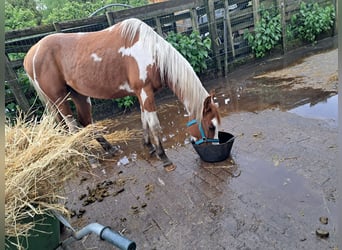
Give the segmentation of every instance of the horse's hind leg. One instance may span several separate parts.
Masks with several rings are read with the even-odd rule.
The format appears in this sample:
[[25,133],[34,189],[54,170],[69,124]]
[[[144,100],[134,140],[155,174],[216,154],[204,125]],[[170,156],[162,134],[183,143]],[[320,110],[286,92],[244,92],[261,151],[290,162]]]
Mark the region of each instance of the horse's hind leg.
[[49,99],[47,102],[47,107],[49,111],[53,113],[56,112],[56,119],[60,122],[65,122],[65,124],[71,133],[77,132],[79,128],[78,129],[77,123],[74,117],[73,118],[73,113],[67,99],[68,97],[68,93],[65,89],[65,93],[61,93],[58,95],[63,97],[61,98],[56,98],[55,99],[53,95],[50,95]]
[[[71,97],[73,101],[75,104],[79,123],[84,127],[92,123],[91,109],[92,107],[90,98],[82,95],[72,89],[71,90]],[[112,156],[119,150],[116,146],[112,146],[102,135],[98,134],[97,134],[95,139],[96,139],[105,151]]]

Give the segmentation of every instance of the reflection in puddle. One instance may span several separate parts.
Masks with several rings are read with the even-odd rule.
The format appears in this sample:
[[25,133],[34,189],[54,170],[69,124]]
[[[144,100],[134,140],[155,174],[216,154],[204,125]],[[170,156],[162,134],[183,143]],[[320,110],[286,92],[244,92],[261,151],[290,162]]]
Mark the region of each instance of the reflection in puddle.
[[215,101],[220,105],[220,109],[224,115],[229,115],[230,113],[245,112],[256,112],[268,109],[276,108],[285,111],[290,110],[308,103],[313,104],[324,101],[332,95],[336,95],[336,91],[323,91],[320,89],[307,88],[309,87],[293,89],[292,86],[301,84],[302,79],[300,78],[253,78],[238,82],[234,80],[220,79],[216,80],[217,87],[216,89],[217,97]]
[[337,126],[338,120],[338,95],[334,95],[326,100],[319,103],[313,105],[310,103],[300,106],[291,110],[289,110],[289,112],[297,114],[301,116],[310,118],[327,119],[332,125]]
[[[220,112],[223,117],[233,113],[242,112],[257,112],[274,108],[284,111],[288,111],[305,117],[326,119],[333,126],[337,126],[337,103],[338,95],[333,92],[323,92],[317,89],[311,89],[307,88],[303,89],[291,90],[284,84],[279,85],[255,79],[251,82],[239,83],[229,82],[225,79],[218,79],[216,83],[220,86],[216,89],[216,96],[215,101],[220,107]],[[175,97],[170,99],[165,103],[161,103],[158,108],[158,115],[163,133],[162,141],[165,149],[178,147],[190,143],[189,136],[186,126],[188,119],[186,112],[182,104]],[[140,114],[138,110],[129,114],[125,115],[125,119],[118,117],[113,120],[113,127],[108,127],[109,132],[116,130],[129,129],[141,129]],[[126,153],[138,153],[147,156],[142,143],[136,142],[121,145]]]

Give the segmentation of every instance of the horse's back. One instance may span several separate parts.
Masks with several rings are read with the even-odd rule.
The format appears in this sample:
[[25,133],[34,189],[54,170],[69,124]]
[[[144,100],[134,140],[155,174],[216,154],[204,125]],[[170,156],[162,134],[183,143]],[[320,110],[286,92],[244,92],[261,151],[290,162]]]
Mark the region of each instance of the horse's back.
[[[122,29],[128,26],[123,26],[119,23],[101,31],[82,33],[59,33],[46,36],[30,49],[25,59],[25,69],[29,75],[41,85],[56,85],[62,86],[66,84],[82,95],[103,99],[121,97],[128,94],[132,94],[147,82],[154,84],[153,89],[160,89],[160,76],[154,72],[160,72],[153,66],[154,60],[153,55],[148,46],[143,47],[135,46],[139,38],[140,32],[139,28],[130,29],[128,34],[123,33]],[[141,21],[137,23],[140,28]]]

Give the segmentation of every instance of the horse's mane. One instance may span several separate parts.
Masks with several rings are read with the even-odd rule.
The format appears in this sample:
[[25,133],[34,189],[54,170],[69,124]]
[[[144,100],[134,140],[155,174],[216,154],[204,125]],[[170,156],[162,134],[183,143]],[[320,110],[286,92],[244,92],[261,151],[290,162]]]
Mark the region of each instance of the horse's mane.
[[208,94],[195,72],[187,60],[169,43],[160,36],[149,26],[140,20],[138,19],[132,18],[121,22],[120,25],[122,35],[132,41],[139,32],[139,40],[143,42],[143,47],[152,54],[159,69],[162,81],[166,81],[169,85],[169,86],[182,102],[190,114],[195,115],[196,119],[201,120],[202,118],[203,103]]

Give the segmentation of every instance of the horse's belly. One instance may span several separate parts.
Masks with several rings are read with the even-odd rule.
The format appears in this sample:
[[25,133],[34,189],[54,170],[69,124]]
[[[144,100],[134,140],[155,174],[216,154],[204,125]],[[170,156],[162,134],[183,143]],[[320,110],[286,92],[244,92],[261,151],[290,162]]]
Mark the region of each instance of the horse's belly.
[[98,99],[110,99],[121,98],[130,95],[135,95],[134,91],[129,87],[128,83],[120,84],[122,85],[114,84],[105,84],[101,83],[98,81],[93,84],[79,82],[77,83],[74,81],[69,81],[68,84],[71,88],[82,95]]

